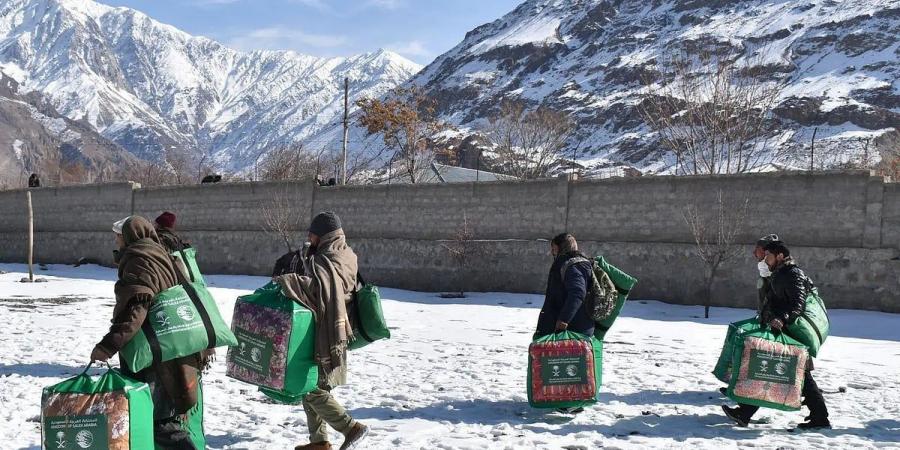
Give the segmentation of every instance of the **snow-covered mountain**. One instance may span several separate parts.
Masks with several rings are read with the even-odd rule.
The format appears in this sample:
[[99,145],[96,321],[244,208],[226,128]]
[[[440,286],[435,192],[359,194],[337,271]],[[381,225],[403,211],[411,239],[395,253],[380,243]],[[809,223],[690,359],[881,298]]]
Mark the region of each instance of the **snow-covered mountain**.
[[848,158],[866,142],[872,143],[871,151],[887,140],[886,134],[900,127],[900,0],[528,0],[502,18],[472,30],[461,43],[422,70],[412,81],[430,91],[439,100],[441,116],[464,129],[480,129],[504,98],[512,98],[571,112],[579,123],[571,145],[585,150],[580,159],[596,167],[612,163],[623,163],[657,171],[671,170],[671,163],[648,130],[636,106],[645,90],[643,81],[673,49],[720,47],[729,51],[771,78],[788,81],[777,110],[783,131],[781,142],[808,142],[813,129],[817,128],[817,148],[839,148],[841,155],[830,155],[832,163]]
[[89,124],[72,120],[58,113],[40,93],[32,92],[25,95],[20,94],[17,80],[4,72],[4,67],[0,64],[0,188],[24,187],[29,172],[40,172],[46,181],[54,182],[65,171],[84,170],[83,179],[100,180],[116,178],[138,165],[138,159],[119,146],[103,137]]
[[0,4],[0,63],[22,75],[21,91],[40,91],[65,116],[91,124],[108,138],[143,159],[158,159],[171,147],[211,154],[230,169],[247,168],[262,152],[298,140],[314,146],[317,134],[337,122],[342,111],[343,79],[350,78],[351,99],[367,96],[378,96],[409,79],[420,67],[396,54],[384,50],[347,58],[319,58],[286,51],[239,52],[204,37],[195,37],[154,20],[133,9],[106,6],[89,0],[3,0]]

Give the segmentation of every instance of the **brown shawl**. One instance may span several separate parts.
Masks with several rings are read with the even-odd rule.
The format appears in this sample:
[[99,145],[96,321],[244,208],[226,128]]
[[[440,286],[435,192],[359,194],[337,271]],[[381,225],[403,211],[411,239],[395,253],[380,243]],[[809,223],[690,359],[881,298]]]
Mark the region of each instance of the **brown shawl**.
[[338,230],[322,237],[315,254],[307,256],[305,261],[306,275],[289,274],[276,278],[285,295],[301,303],[314,313],[316,321],[316,359],[328,385],[334,387],[346,383],[346,361],[347,345],[354,338],[347,312],[347,305],[356,286],[357,256],[347,244],[342,230]]

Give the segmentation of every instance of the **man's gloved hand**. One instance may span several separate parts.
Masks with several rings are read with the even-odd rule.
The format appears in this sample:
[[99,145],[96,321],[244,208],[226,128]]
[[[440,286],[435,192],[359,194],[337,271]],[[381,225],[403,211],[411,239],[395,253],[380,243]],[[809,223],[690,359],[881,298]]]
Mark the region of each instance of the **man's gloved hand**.
[[555,331],[558,332],[564,331],[568,328],[568,324],[557,319]]

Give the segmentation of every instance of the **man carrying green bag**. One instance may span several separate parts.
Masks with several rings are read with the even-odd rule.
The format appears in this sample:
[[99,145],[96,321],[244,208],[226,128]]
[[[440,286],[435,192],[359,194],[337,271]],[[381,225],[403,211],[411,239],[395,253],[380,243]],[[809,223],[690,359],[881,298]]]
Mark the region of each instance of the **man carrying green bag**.
[[332,395],[332,389],[347,382],[347,357],[349,343],[353,341],[354,335],[347,309],[357,285],[358,264],[356,255],[347,243],[339,216],[332,212],[324,212],[315,216],[309,227],[309,244],[303,256],[304,276],[292,273],[279,276],[274,279],[288,298],[303,305],[314,314],[315,322],[314,353],[319,375],[317,388],[303,397],[303,407],[306,413],[310,436],[310,443],[294,447],[299,450],[330,450],[332,446],[329,441],[327,425],[343,434],[344,440],[340,450],[355,448],[368,434],[368,427],[354,420]]
[[88,365],[82,374],[44,389],[42,397],[42,449],[148,450],[153,450],[153,406],[149,385],[123,376],[117,369],[110,369],[96,379],[86,374],[92,365]]
[[[200,371],[207,366],[215,345],[227,345],[235,342],[229,330],[225,326],[229,339],[219,330],[213,330],[213,316],[219,315],[208,292],[200,285],[180,284],[185,277],[175,260],[161,244],[151,224],[143,217],[133,216],[116,223],[113,227],[119,248],[117,255],[118,277],[115,287],[116,302],[109,331],[91,352],[91,361],[106,361],[119,352],[123,375],[148,383],[153,401],[153,442],[158,446],[169,449],[197,449],[185,425],[188,413],[198,404],[200,388]],[[178,342],[163,344],[168,340],[180,341],[186,333],[203,337],[187,339],[196,347],[186,348]],[[201,316],[198,327],[196,316]],[[178,292],[169,296],[170,290]]]
[[303,395],[316,389],[318,382],[318,367],[315,360],[315,325],[313,312],[282,294],[280,285],[270,283],[251,294],[237,299],[231,326],[239,344],[229,349],[226,362],[228,376],[258,386],[264,394],[282,403],[294,404],[302,401]]
[[[830,428],[829,413],[823,396],[812,375],[812,363],[807,346],[785,334],[805,314],[811,287],[807,277],[791,258],[789,249],[780,240],[765,245],[765,262],[773,273],[767,289],[765,305],[760,317],[762,321],[775,337],[763,336],[745,335],[743,352],[734,354],[732,382],[727,395],[741,403],[735,409],[724,405],[722,409],[729,418],[741,426],[747,426],[760,406],[788,409],[799,409],[801,394],[810,412],[807,421],[798,425],[798,429],[811,429]],[[799,396],[789,389],[783,392],[783,398],[773,402],[770,394],[762,392],[776,384],[786,387],[796,386],[801,383],[802,389]],[[743,394],[735,384],[738,380],[746,384]],[[760,402],[759,395],[767,396]],[[773,348],[767,350],[767,345]]]
[[[602,323],[596,322],[592,314],[594,310],[587,298],[596,283],[595,266],[607,272],[614,285],[616,278],[629,289],[635,281],[617,270],[613,273],[612,268],[601,257],[593,262],[580,252],[575,237],[564,232],[550,240],[550,251],[554,259],[549,272],[545,300],[538,319],[535,336],[529,355],[528,392],[531,406],[545,408],[554,407],[564,414],[578,413],[583,410],[583,406],[594,402],[600,387],[602,360],[602,339],[595,333],[595,327],[604,327],[600,335],[605,335],[617,315],[621,310],[627,293],[618,292],[616,304],[603,308],[607,314]],[[555,348],[561,346],[566,347],[567,357],[578,363],[565,365],[553,364],[559,369],[573,370],[579,374],[588,373],[581,369],[590,366],[593,377],[578,376],[580,381],[571,386],[555,385],[564,379],[544,380],[552,384],[547,389],[547,397],[532,395],[541,392],[547,384],[542,384],[540,375],[532,364],[541,364],[541,359],[535,356],[532,350],[547,347]],[[575,391],[584,398],[565,400],[553,396],[562,390]],[[565,344],[554,343],[558,340],[565,341]],[[544,374],[550,376],[556,373],[552,371]],[[565,332],[573,333],[570,335],[560,335]]]

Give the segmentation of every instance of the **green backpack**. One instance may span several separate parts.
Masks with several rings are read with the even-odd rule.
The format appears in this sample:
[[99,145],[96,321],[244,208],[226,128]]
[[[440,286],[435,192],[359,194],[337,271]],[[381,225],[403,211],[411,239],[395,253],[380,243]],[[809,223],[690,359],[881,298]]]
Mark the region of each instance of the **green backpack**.
[[229,326],[223,320],[211,293],[201,283],[191,283],[182,279],[182,283],[160,293],[154,298],[145,320],[137,334],[120,350],[119,355],[121,363],[133,372],[138,372],[152,365],[190,355],[206,349],[237,345],[237,341]]
[[200,271],[196,259],[196,249],[189,247],[182,250],[173,252],[171,255],[182,261],[188,273],[188,280],[192,283],[198,283],[206,286],[205,280]]
[[357,280],[362,287],[355,292],[353,298],[348,306],[348,313],[350,317],[355,339],[349,343],[348,350],[354,350],[362,348],[376,341],[390,338],[391,334],[385,320],[378,288],[372,284],[366,283],[361,274],[357,274]]
[[96,379],[88,375],[89,364],[80,375],[43,389],[41,412],[42,449],[105,449],[112,448],[134,450],[150,450],[154,448],[153,425],[153,405],[149,385],[133,380],[123,375],[117,369],[110,369]]

